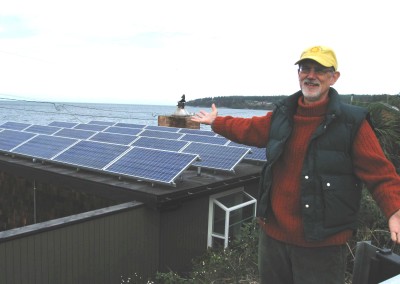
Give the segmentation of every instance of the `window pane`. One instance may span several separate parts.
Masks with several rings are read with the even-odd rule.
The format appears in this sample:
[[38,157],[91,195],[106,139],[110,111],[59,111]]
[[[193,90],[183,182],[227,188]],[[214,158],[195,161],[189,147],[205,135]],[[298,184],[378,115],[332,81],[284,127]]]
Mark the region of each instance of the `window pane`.
[[231,212],[229,223],[229,240],[231,240],[237,237],[240,233],[241,227],[243,223],[247,222],[252,220],[254,215],[254,208],[255,204],[252,204],[245,207],[240,208]]
[[215,204],[214,205],[214,213],[213,228],[213,232],[216,233],[223,235],[225,231],[225,211]]

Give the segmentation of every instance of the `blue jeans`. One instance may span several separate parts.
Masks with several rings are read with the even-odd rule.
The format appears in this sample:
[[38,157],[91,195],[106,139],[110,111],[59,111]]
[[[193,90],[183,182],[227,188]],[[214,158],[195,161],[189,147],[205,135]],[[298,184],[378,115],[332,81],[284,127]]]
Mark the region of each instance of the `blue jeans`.
[[344,284],[346,267],[347,249],[345,245],[324,247],[312,248],[299,247],[281,242],[268,237],[262,229],[260,230],[258,263],[259,267],[260,279],[260,284]]

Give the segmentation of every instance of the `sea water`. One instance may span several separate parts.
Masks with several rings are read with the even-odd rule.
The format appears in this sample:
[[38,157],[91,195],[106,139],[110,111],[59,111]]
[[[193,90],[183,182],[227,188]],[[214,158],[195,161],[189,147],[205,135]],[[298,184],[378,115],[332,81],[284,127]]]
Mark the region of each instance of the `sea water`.
[[[32,124],[47,125],[53,121],[60,121],[80,123],[87,123],[93,120],[119,122],[149,125],[158,125],[158,115],[172,115],[177,109],[177,105],[146,105],[124,104],[75,103],[45,102],[19,101],[8,101],[4,100],[0,102],[0,125],[7,121],[20,122]],[[228,115],[242,117],[262,116],[266,114],[267,110],[232,109],[226,108],[218,108],[219,115],[223,116]],[[185,109],[189,114],[194,114],[201,110],[210,111],[210,109],[197,107],[186,106]],[[210,127],[202,124],[201,129],[208,129]]]

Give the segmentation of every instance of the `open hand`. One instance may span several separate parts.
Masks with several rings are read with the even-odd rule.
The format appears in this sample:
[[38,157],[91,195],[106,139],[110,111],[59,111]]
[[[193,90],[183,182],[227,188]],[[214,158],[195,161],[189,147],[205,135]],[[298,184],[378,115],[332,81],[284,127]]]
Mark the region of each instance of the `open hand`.
[[211,107],[211,112],[209,113],[205,111],[202,110],[198,113],[191,117],[191,120],[197,122],[204,124],[211,125],[215,119],[218,115],[217,107],[216,107],[214,103],[213,103]]

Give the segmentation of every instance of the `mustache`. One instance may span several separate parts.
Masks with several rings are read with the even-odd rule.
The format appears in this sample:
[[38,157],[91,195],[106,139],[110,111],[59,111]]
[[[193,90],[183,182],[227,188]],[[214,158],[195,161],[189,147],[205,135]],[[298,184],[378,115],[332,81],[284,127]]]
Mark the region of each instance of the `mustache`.
[[320,81],[317,79],[312,79],[306,78],[303,82],[303,83],[316,84],[320,84]]

